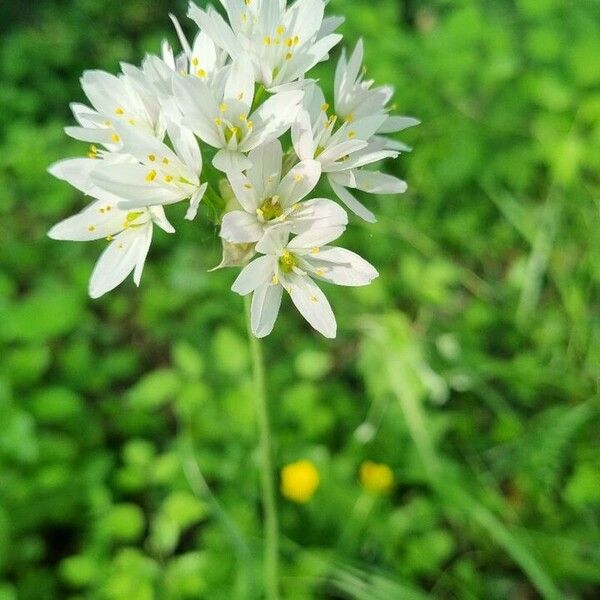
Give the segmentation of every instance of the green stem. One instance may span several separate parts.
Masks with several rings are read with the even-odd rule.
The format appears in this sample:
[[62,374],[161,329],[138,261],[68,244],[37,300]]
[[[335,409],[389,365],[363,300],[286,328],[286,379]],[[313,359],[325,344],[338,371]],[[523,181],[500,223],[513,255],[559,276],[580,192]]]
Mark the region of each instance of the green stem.
[[261,489],[265,526],[264,549],[264,569],[265,597],[269,600],[279,600],[279,530],[276,503],[272,457],[272,449],[265,380],[265,370],[264,357],[260,342],[253,334],[251,328],[251,296],[247,295],[245,299],[246,318],[252,362],[255,393],[256,408],[260,439],[261,477]]

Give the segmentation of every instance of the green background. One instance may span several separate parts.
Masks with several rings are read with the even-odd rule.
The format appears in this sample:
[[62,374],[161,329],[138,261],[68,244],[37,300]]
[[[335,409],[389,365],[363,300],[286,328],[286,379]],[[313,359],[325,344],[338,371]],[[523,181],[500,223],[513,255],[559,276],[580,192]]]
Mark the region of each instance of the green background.
[[[329,12],[347,16],[343,30],[348,46],[364,37],[369,74],[379,83],[393,83],[399,112],[419,117],[424,123],[400,137],[416,149],[388,166],[410,183],[406,195],[365,199],[381,218],[374,227],[354,220],[341,242],[376,264],[382,276],[365,290],[327,289],[340,324],[337,341],[322,340],[286,302],[273,335],[264,342],[278,468],[304,457],[318,465],[322,484],[309,504],[301,507],[280,497],[284,598],[391,600],[431,598],[487,599],[596,598],[600,596],[600,446],[598,442],[600,127],[600,4],[594,0],[428,0],[332,0]],[[129,0],[66,0],[62,2],[0,2],[0,530],[0,600],[84,599],[123,600],[260,598],[261,527],[254,411],[242,299],[228,291],[236,271],[206,272],[219,261],[218,231],[203,215],[193,224],[183,221],[184,207],[169,210],[178,236],[157,233],[139,291],[130,281],[98,302],[86,298],[87,279],[102,245],[53,242],[44,236],[51,225],[85,205],[82,196],[44,172],[55,159],[85,154],[86,146],[68,139],[61,129],[71,121],[67,102],[84,99],[77,79],[87,67],[116,71],[121,60],[137,63],[171,30],[167,12],[177,12],[191,35],[184,2]],[[362,493],[357,471],[365,459],[391,466],[397,483],[390,495],[375,497]],[[331,65],[315,71],[330,90]],[[205,494],[204,477],[216,499]]]

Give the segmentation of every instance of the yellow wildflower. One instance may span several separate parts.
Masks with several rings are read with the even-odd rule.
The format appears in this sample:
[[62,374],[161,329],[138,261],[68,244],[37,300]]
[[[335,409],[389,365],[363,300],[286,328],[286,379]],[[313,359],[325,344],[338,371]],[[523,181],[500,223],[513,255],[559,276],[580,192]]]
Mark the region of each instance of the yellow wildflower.
[[384,464],[380,464],[369,461],[364,461],[360,468],[360,480],[363,487],[368,491],[379,494],[389,493],[394,485],[394,476],[390,467]]
[[287,499],[300,504],[304,504],[310,501],[320,484],[320,477],[316,466],[311,462],[307,460],[301,460],[284,466],[281,472],[281,493]]

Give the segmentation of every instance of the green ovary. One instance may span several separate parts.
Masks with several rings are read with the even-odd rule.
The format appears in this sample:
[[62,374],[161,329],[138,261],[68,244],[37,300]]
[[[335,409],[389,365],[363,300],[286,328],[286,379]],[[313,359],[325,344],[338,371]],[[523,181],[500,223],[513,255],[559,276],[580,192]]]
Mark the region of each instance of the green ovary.
[[285,251],[283,255],[280,257],[279,262],[281,269],[284,273],[291,273],[297,265],[297,260],[295,256],[288,251]]
[[279,201],[274,198],[267,198],[260,207],[259,210],[261,214],[265,221],[270,221],[279,217],[283,214],[283,209]]

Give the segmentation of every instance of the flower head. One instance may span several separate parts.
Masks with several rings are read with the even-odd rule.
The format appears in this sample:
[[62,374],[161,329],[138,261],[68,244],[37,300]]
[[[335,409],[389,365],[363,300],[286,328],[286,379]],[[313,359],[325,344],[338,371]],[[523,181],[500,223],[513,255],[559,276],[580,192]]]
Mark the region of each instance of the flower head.
[[309,502],[320,485],[320,478],[319,473],[315,465],[311,461],[305,460],[301,460],[287,465],[281,470],[281,493],[287,499],[300,504],[305,504]]

